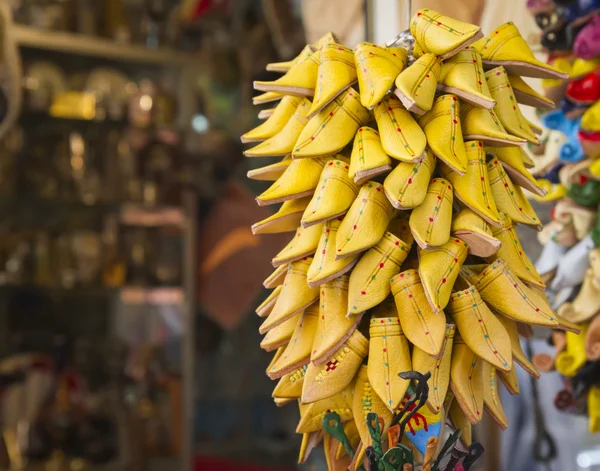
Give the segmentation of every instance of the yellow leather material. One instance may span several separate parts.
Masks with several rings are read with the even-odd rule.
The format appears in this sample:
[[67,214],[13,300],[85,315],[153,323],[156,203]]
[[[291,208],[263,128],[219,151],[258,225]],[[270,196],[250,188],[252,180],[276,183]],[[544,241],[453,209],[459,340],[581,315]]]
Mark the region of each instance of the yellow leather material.
[[557,184],[553,183],[546,179],[537,179],[536,181],[538,185],[546,194],[542,197],[538,196],[534,194],[533,197],[536,201],[545,202],[550,202],[560,200],[566,196],[566,187],[561,184]]
[[354,330],[350,336],[339,349],[334,352],[326,361],[318,365],[310,363],[306,372],[302,395],[301,399],[303,403],[309,403],[328,398],[342,391],[347,385],[351,383],[364,359],[368,353],[368,341],[358,330]]
[[467,103],[462,103],[460,113],[463,136],[466,141],[470,141],[475,140],[482,141],[489,146],[518,146],[526,144],[526,140],[512,135],[507,132],[502,123],[493,109],[487,109],[473,106]]
[[463,340],[475,354],[498,369],[509,370],[512,364],[511,342],[508,334],[500,322],[481,298],[479,293],[472,285],[467,288],[453,293],[447,309],[454,320]]
[[251,230],[254,235],[287,232],[295,231],[300,223],[302,215],[310,201],[310,197],[304,197],[283,202],[283,203],[277,212],[267,218],[252,225]]
[[286,156],[279,162],[272,164],[259,168],[247,171],[247,178],[254,180],[263,181],[275,181],[282,175],[292,162],[291,156]]
[[[369,379],[368,366],[362,366],[359,371],[357,377],[353,399],[353,413],[362,444],[362,454],[366,448],[373,445],[372,439],[367,424],[367,414],[372,413],[377,414],[378,418],[383,421],[383,426],[379,428],[383,436],[385,436],[393,418],[393,414],[386,406],[382,400],[375,391]],[[356,462],[361,463],[359,455]]]
[[280,398],[274,397],[273,400],[274,404],[278,407],[282,407],[290,403],[293,403],[298,401],[294,398]]
[[244,134],[241,138],[243,143],[261,141],[272,137],[281,131],[287,123],[292,117],[299,105],[304,100],[301,98],[289,96],[285,96],[276,107],[272,115],[264,122],[252,130]]
[[301,100],[293,114],[278,133],[262,142],[254,147],[246,150],[243,154],[247,157],[270,157],[283,156],[289,154],[293,151],[295,144],[302,132],[308,121],[307,116],[312,102],[305,98]]
[[501,227],[492,229],[493,236],[501,241],[502,245],[496,254],[486,261],[493,262],[496,258],[500,258],[504,261],[514,274],[524,281],[539,287],[545,290],[546,285],[528,257],[518,237],[514,226],[510,218],[504,215]]
[[[572,63],[569,63],[570,66],[567,70],[569,73],[571,79],[575,79],[580,78],[587,75],[597,69],[600,65],[600,57],[595,57],[595,58],[588,60],[580,58],[573,58]],[[567,62],[571,58],[567,56],[567,58],[563,58],[563,61]]]
[[406,109],[416,114],[421,115],[430,110],[433,104],[436,91],[436,87],[441,75],[442,67],[440,60],[433,54],[429,53],[421,56],[398,76],[395,81],[396,88],[393,93],[398,97]]
[[268,205],[312,195],[317,187],[321,173],[325,165],[325,159],[302,159],[304,160],[293,161],[285,172],[265,191],[257,197],[257,201],[260,206]]
[[318,318],[318,307],[316,304],[306,309],[300,316],[289,343],[277,361],[267,372],[268,376],[272,379],[277,379],[309,363],[313,340],[317,326]]
[[267,289],[272,289],[283,284],[286,275],[288,270],[288,265],[281,265],[275,269],[263,282],[263,286]]
[[275,363],[279,358],[285,349],[285,347],[281,347],[277,349],[270,362],[268,366],[266,371],[268,371]]
[[490,414],[502,430],[506,429],[509,424],[502,406],[498,389],[498,380],[496,372],[496,368],[487,362],[483,362],[482,369],[482,379],[484,402],[485,408]]
[[500,370],[497,371],[498,377],[503,383],[507,390],[511,395],[515,395],[520,393],[520,389],[519,387],[517,371],[514,364],[510,371],[507,372]]
[[314,51],[307,52],[303,60],[297,62],[281,77],[273,81],[254,81],[254,89],[266,92],[273,92],[287,95],[302,96],[313,96],[317,81],[320,58],[320,51]]
[[579,292],[572,302],[568,302],[559,307],[557,313],[572,322],[579,323],[590,320],[600,312],[600,282],[591,268],[586,271],[585,277]]
[[391,170],[391,160],[384,150],[379,136],[379,132],[370,127],[364,126],[358,130],[354,140],[349,170],[348,174],[357,184],[361,184],[368,180]]
[[321,48],[318,75],[312,107],[309,113],[309,118],[322,109],[341,93],[357,81],[356,69],[354,59],[354,53],[351,49],[336,43],[325,45]]
[[526,140],[535,145],[540,143],[539,139],[532,130],[528,122],[521,112],[509,82],[507,73],[503,67],[498,67],[489,71],[485,74],[491,94],[497,102],[494,109],[503,126],[510,134]]
[[314,259],[308,271],[307,279],[309,286],[315,287],[332,280],[342,275],[352,269],[358,259],[358,255],[351,257],[345,257],[336,261],[336,242],[338,229],[343,218],[337,218],[324,223],[322,232]]
[[[322,430],[322,422],[325,415],[331,412],[336,412],[340,417],[342,424],[353,419],[352,408],[354,389],[354,384],[350,384],[344,388],[340,392],[325,399],[308,404],[304,404],[300,401],[300,419],[296,431],[298,433],[307,433]],[[305,374],[305,384],[306,382],[306,372]]]
[[467,157],[465,153],[463,137],[460,120],[460,104],[456,96],[447,94],[437,97],[432,108],[418,121],[425,132],[428,144],[433,153],[455,171],[461,174],[466,173]]
[[538,108],[555,109],[555,103],[551,100],[535,90],[525,81],[520,76],[514,75],[509,75],[509,81],[514,93],[514,95],[518,103]]
[[490,224],[496,226],[500,224],[500,216],[494,200],[490,185],[490,181],[486,165],[486,155],[481,141],[469,141],[465,143],[465,154],[467,158],[467,162],[466,173],[461,176],[447,168],[442,168],[442,173],[452,184],[457,198],[464,204]]
[[398,274],[390,280],[392,294],[394,298],[402,330],[411,343],[430,355],[438,356],[442,349],[446,328],[446,320],[443,312],[437,313],[432,310],[427,300],[418,272],[411,269]]
[[587,406],[589,418],[589,422],[588,427],[590,433],[596,433],[600,431],[600,388],[596,386],[591,386],[588,391],[587,400]]
[[533,159],[529,153],[527,151],[523,150],[522,154],[521,152],[521,157],[524,165],[526,169],[530,170],[532,173],[532,170],[535,166],[536,165]]
[[319,295],[319,288],[310,288],[305,277],[312,258],[305,259],[300,260],[289,265],[288,271],[280,293],[273,309],[266,320],[259,328],[259,332],[263,334],[280,324],[295,314],[299,313],[305,309],[318,299]]
[[353,316],[347,316],[348,294],[348,287],[349,277],[345,275],[337,278],[320,286],[319,319],[314,339],[311,355],[311,362],[316,365],[321,364],[329,359],[333,353],[335,353],[354,331],[362,318],[362,314]]
[[305,371],[306,371],[307,365],[305,365],[283,376],[279,381],[272,394],[273,398],[300,398],[301,394]]
[[327,162],[322,172],[314,194],[302,218],[302,223],[303,227],[308,227],[332,219],[336,218],[345,214],[358,194],[359,186],[348,175],[349,165],[345,160],[335,159]]
[[[517,323],[513,320],[501,315],[497,317],[504,327],[510,338],[513,358],[514,362],[518,363],[524,370],[535,378],[539,378],[540,374],[535,367],[529,360],[527,356],[522,349],[519,336]],[[510,392],[514,388],[514,384],[512,387],[508,388]],[[517,391],[515,394],[518,393],[518,383],[516,383]]]
[[530,225],[539,230],[541,229],[541,223],[531,204],[524,194],[521,188],[515,185],[507,174],[499,159],[491,159],[487,165],[487,169],[493,196],[499,212],[509,216],[513,221],[525,224]]
[[[360,442],[360,435],[357,428],[355,420],[351,420],[344,424],[344,431],[353,450],[355,450]],[[344,447],[340,445],[337,451],[336,457],[340,458],[348,455]]]
[[317,431],[303,434],[298,457],[298,463],[301,464],[305,463],[308,459],[313,450],[324,440],[325,433],[321,430],[322,431]]
[[390,293],[390,279],[400,272],[400,267],[410,251],[410,246],[388,231],[377,245],[367,251],[358,262],[350,275],[348,303],[348,315],[363,312],[376,306],[385,300]]
[[500,26],[493,32],[473,45],[473,47],[477,49],[482,53],[482,57],[484,68],[490,68],[498,66],[503,66],[513,75],[517,75],[531,77],[567,80],[569,75],[560,71],[554,67],[537,60],[525,40],[520,34],[516,26],[511,22],[507,22]]
[[278,93],[272,92],[267,92],[253,97],[253,105],[260,105],[277,101],[283,99],[284,95]]
[[419,251],[419,274],[429,303],[433,310],[438,312],[445,308],[450,299],[452,289],[468,253],[468,245],[463,241],[452,236],[449,241],[441,247],[433,249]]
[[440,90],[446,93],[450,93],[475,106],[491,109],[495,106],[496,102],[492,97],[487,85],[481,60],[481,54],[474,48],[467,47],[443,63],[441,74],[441,78],[439,86]]
[[393,411],[398,408],[408,388],[409,381],[400,378],[397,373],[411,370],[411,359],[408,341],[402,331],[397,315],[391,317],[372,317],[370,324],[369,358],[368,369],[368,376],[370,384],[377,395],[383,402],[387,408]]
[[494,237],[492,231],[486,222],[477,214],[470,209],[466,208],[455,215],[452,222],[451,233],[457,237],[465,241],[468,245],[470,254],[482,257],[488,257],[497,252],[501,245],[501,241]]
[[358,93],[351,86],[338,96],[308,121],[293,147],[293,159],[322,157],[334,154],[340,151],[352,141],[358,129],[370,121],[370,112],[360,104]]
[[294,315],[276,327],[267,332],[260,344],[261,348],[267,351],[272,351],[281,347],[285,347],[289,342],[298,323],[298,320],[301,315],[300,313]]
[[386,195],[393,206],[397,209],[411,209],[420,205],[426,197],[431,177],[436,165],[436,157],[428,148],[424,155],[415,162],[401,162],[389,173],[384,182],[384,188]]
[[482,370],[484,361],[480,358],[469,348],[461,337],[457,334],[454,339],[451,362],[450,385],[453,393],[461,408],[469,420],[472,424],[476,424],[482,419],[484,397],[482,379]]
[[421,128],[395,95],[389,95],[379,102],[374,109],[374,114],[379,130],[382,146],[386,154],[395,159],[407,162],[413,162],[422,157],[426,147],[427,141],[425,134]]
[[391,233],[402,241],[408,246],[409,252],[414,242],[414,238],[412,235],[409,223],[409,214],[406,212],[399,212],[397,217],[391,220],[388,226],[387,231]]
[[260,317],[267,317],[273,309],[276,301],[281,292],[281,286],[277,286],[268,296],[255,310],[256,314]]
[[591,164],[591,165],[589,169],[590,173],[597,179],[600,179],[600,159],[595,161],[593,162],[595,163]]
[[317,248],[323,227],[322,223],[305,228],[299,227],[291,241],[273,258],[272,265],[276,267],[293,262],[306,257],[314,255]]
[[269,118],[273,113],[275,108],[266,108],[268,109],[263,109],[258,112],[257,117],[260,120],[265,120]]
[[591,107],[586,110],[582,117],[581,124],[581,128],[589,132],[600,132],[600,101],[594,103]]
[[566,332],[566,349],[561,352],[556,356],[555,365],[556,369],[561,375],[569,377],[575,376],[579,369],[586,363],[587,359],[585,348],[585,340],[589,324],[581,324],[581,333],[577,334],[570,332]]
[[357,197],[346,214],[338,230],[336,241],[336,258],[342,258],[354,255],[364,251],[376,245],[382,238],[389,222],[393,216],[394,210],[386,197],[381,184],[370,181],[362,186]]
[[433,10],[425,8],[418,11],[416,15],[412,18],[410,25],[410,30],[416,41],[425,52],[431,52],[442,59],[446,59],[472,43],[482,36],[480,27],[453,19],[443,15]]
[[450,371],[452,348],[455,331],[455,326],[447,323],[441,350],[437,357],[427,353],[415,346],[412,353],[412,369],[423,374],[431,371],[431,376],[428,381],[429,389],[429,394],[427,404],[433,412],[438,413],[442,408],[448,391],[450,376]]
[[459,402],[455,400],[453,394],[451,404],[448,410],[448,415],[455,429],[461,431],[460,442],[466,447],[470,446],[472,442],[472,428],[469,420],[461,408]]
[[350,457],[346,455],[346,456],[339,458],[335,455],[340,444],[334,437],[326,433],[324,437],[324,442],[325,462],[327,463],[327,467],[328,471],[347,471],[352,461]]
[[513,147],[493,147],[485,150],[495,155],[501,161],[504,168],[512,181],[518,185],[539,196],[544,196],[547,192],[539,186],[537,181],[526,168],[524,162],[524,156],[527,156],[526,151],[521,148]]
[[408,54],[405,48],[386,48],[362,41],[356,48],[354,53],[362,105],[369,109],[374,108],[380,100],[381,101],[393,84],[396,78],[406,66]]
[[276,72],[286,73],[293,65],[306,59],[316,49],[309,45],[306,45],[302,51],[293,59],[288,61],[269,63],[267,64],[266,69],[267,71]]
[[409,219],[411,231],[416,241],[421,248],[437,247],[441,246],[447,242],[450,236],[450,231],[452,220],[452,211],[453,197],[452,186],[447,180],[435,178],[431,181],[424,201],[417,207],[412,212]]

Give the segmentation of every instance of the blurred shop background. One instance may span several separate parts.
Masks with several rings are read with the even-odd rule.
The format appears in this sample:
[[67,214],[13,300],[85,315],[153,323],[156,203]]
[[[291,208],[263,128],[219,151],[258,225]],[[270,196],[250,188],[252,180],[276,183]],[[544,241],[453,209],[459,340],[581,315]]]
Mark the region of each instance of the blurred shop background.
[[[298,412],[294,405],[277,409],[271,398],[273,383],[263,374],[271,356],[258,348],[260,320],[253,309],[266,295],[260,282],[268,275],[271,256],[288,241],[286,236],[253,237],[249,225],[268,216],[270,209],[256,206],[253,195],[267,186],[246,179],[247,170],[263,165],[243,158],[239,135],[258,124],[258,108],[252,105],[252,81],[269,79],[265,64],[294,57],[306,45],[331,30],[350,48],[365,39],[380,44],[394,37],[407,24],[401,0],[0,0],[0,115],[19,112],[15,125],[0,142],[0,469],[63,470],[325,470],[319,452],[302,465],[296,463],[299,438],[294,432]],[[550,374],[539,381],[537,401],[525,377],[521,397],[506,398],[511,427],[504,433],[485,423],[475,431],[486,446],[485,470],[576,470],[581,453],[590,452],[600,440],[586,434],[586,420],[559,414],[551,405],[559,380]],[[467,22],[480,23],[486,32],[510,18],[534,44],[536,28],[522,0],[413,0],[413,12],[424,5]],[[534,461],[535,447],[546,447],[539,433],[548,429],[560,453],[551,464]],[[532,259],[539,251],[533,234],[529,234]],[[9,54],[13,44],[19,57]],[[542,339],[535,349],[546,348]]]

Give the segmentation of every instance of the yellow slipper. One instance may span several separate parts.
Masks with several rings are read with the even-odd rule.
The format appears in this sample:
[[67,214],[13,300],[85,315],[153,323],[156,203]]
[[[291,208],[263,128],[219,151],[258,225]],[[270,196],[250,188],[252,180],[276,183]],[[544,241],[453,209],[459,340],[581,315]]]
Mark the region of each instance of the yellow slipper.
[[530,170],[534,168],[536,164],[530,154],[525,150],[523,150],[522,154],[521,152],[521,157],[524,165],[526,169]]
[[589,108],[585,112],[582,117],[581,124],[581,128],[586,131],[591,132],[600,132],[600,102],[596,102]]
[[524,188],[540,197],[546,196],[546,191],[538,185],[537,181],[525,167],[523,156],[527,154],[522,148],[512,147],[494,147],[486,150],[494,155],[501,161],[504,168],[512,181],[523,188]]
[[585,276],[579,292],[572,302],[563,304],[558,310],[558,314],[572,322],[579,323],[588,321],[596,316],[600,311],[600,285],[592,269],[587,269]]
[[468,253],[468,245],[463,241],[457,238],[451,237],[449,241],[441,247],[427,250],[419,250],[419,274],[423,284],[424,290],[430,305],[434,311],[439,312],[444,309],[450,300],[452,289]]
[[[517,322],[504,316],[500,315],[497,318],[503,325],[510,338],[512,354],[514,362],[518,363],[527,373],[537,379],[540,375],[535,367],[527,357],[521,346]],[[518,389],[518,382],[517,387]]]
[[263,286],[267,289],[273,289],[277,287],[282,285],[288,270],[288,266],[284,264],[276,268],[263,282]]
[[308,51],[301,61],[296,62],[283,76],[273,81],[254,81],[253,85],[255,90],[267,92],[273,92],[286,95],[303,96],[313,96],[314,94],[317,81],[320,58],[320,51]]
[[348,173],[349,177],[353,179],[355,183],[362,184],[368,180],[391,170],[391,160],[384,150],[379,136],[379,132],[370,127],[364,126],[359,129],[355,137],[351,156],[350,167]]
[[302,218],[302,227],[309,227],[344,215],[350,207],[357,195],[360,187],[348,175],[349,166],[346,161],[338,159],[328,161],[322,172],[314,194]]
[[434,154],[455,171],[462,175],[466,172],[467,158],[465,153],[463,137],[460,120],[460,105],[457,97],[450,95],[442,95],[436,99],[431,110],[426,113],[418,122],[424,129],[428,144]]
[[591,386],[588,391],[587,398],[587,406],[589,418],[588,429],[590,433],[596,433],[600,431],[600,388],[596,386]]
[[291,156],[286,156],[279,162],[272,164],[256,169],[250,170],[247,172],[247,176],[249,179],[261,181],[275,181],[282,175],[292,162]]
[[325,45],[321,48],[317,82],[312,107],[309,113],[309,118],[313,116],[321,110],[346,89],[353,85],[357,80],[357,76],[353,50],[339,44],[334,43]]
[[467,141],[464,146],[467,164],[466,173],[462,176],[453,171],[448,168],[442,168],[442,174],[451,182],[456,196],[460,201],[485,220],[488,224],[496,226],[500,225],[500,216],[497,209],[492,192],[486,164],[486,155],[481,141]]
[[500,213],[504,213],[514,221],[529,225],[533,227],[538,231],[542,229],[541,223],[531,204],[524,194],[521,188],[513,184],[512,180],[508,176],[502,164],[499,159],[494,158],[488,162],[487,167],[490,184],[495,202]]
[[494,237],[492,231],[486,222],[477,214],[470,209],[465,208],[453,217],[451,233],[455,236],[465,241],[468,245],[470,254],[481,257],[488,257],[497,252],[501,245],[501,241]]
[[392,411],[398,408],[407,390],[410,381],[400,378],[397,373],[411,370],[411,360],[409,344],[401,328],[395,308],[393,306],[393,311],[389,313],[389,317],[372,317],[370,324],[370,331],[368,373],[369,382],[377,395],[383,402],[387,408]]
[[409,67],[399,74],[395,81],[396,88],[394,93],[400,100],[407,110],[420,116],[431,109],[433,104],[437,85],[441,75],[442,67],[440,60],[433,54],[425,54],[420,57]]
[[484,406],[502,430],[506,429],[508,425],[508,421],[500,400],[500,395],[498,389],[498,381],[495,367],[488,363],[484,362],[482,366],[482,379],[484,402]]
[[467,288],[453,293],[447,310],[452,317],[463,340],[475,354],[498,369],[509,370],[512,364],[511,342],[508,334],[500,322],[482,299],[478,291],[472,285]]
[[256,223],[251,226],[253,235],[278,233],[295,231],[300,224],[302,216],[311,199],[309,195],[308,197],[301,198],[285,201],[276,213],[263,220]]
[[278,381],[277,385],[273,391],[272,397],[277,398],[292,398],[296,399],[300,398],[303,384],[304,376],[307,366],[303,366],[285,375]]
[[363,315],[351,316],[347,317],[348,289],[349,276],[344,275],[324,284],[320,287],[319,318],[311,353],[311,362],[316,365],[320,365],[335,353],[354,331],[357,327]]
[[274,365],[281,355],[285,349],[285,347],[281,347],[277,349],[270,362],[268,366],[266,371],[267,371]]
[[332,280],[346,273],[353,268],[358,259],[358,255],[353,257],[345,257],[336,261],[336,242],[339,225],[341,224],[342,218],[337,218],[324,223],[321,235],[315,256],[307,274],[307,279],[309,286],[316,287]]
[[259,333],[264,334],[273,328],[282,323],[290,317],[304,310],[318,299],[319,295],[319,288],[310,288],[307,283],[306,278],[306,273],[312,260],[310,258],[306,260],[301,260],[290,264],[285,280],[280,293],[273,309],[263,324],[259,328]]
[[461,106],[461,121],[464,140],[469,141],[476,140],[484,142],[487,146],[520,146],[526,143],[525,139],[520,138],[507,133],[496,113],[492,110],[477,107],[464,103]]
[[459,403],[451,393],[450,395],[452,399],[449,407],[448,408],[448,416],[455,430],[461,430],[460,440],[464,447],[468,447],[472,444],[472,428],[471,423],[461,408]]
[[520,390],[516,368],[513,366],[510,371],[507,372],[500,370],[497,371],[498,377],[502,382],[507,390],[511,395],[518,395],[520,392]]
[[399,273],[401,264],[406,258],[410,250],[410,246],[390,232],[386,232],[384,236],[379,243],[367,251],[358,262],[350,275],[348,303],[348,314],[361,313],[376,306],[385,300],[391,292],[390,279]]
[[307,228],[299,227],[291,241],[273,258],[272,265],[276,267],[296,261],[306,257],[314,255],[318,245],[324,224],[318,224]]
[[443,15],[431,9],[423,9],[418,11],[411,21],[410,28],[411,33],[424,52],[431,52],[443,60],[452,56],[461,50],[483,37],[480,27],[459,21]]
[[491,94],[497,102],[494,109],[497,116],[504,127],[509,133],[515,136],[526,140],[535,146],[541,142],[531,128],[529,123],[522,114],[511,87],[506,70],[500,66],[489,71],[485,74]]
[[368,341],[358,330],[354,330],[353,332],[343,345],[337,350],[324,362],[318,365],[310,363],[306,371],[301,400],[304,403],[309,403],[328,398],[340,392],[344,389],[351,383],[368,353]]
[[293,150],[295,144],[308,121],[306,116],[312,103],[307,99],[302,99],[291,117],[279,132],[251,149],[247,149],[243,154],[247,157],[271,157],[284,156],[290,154]]
[[386,154],[395,159],[407,162],[414,162],[423,156],[427,142],[425,134],[421,128],[395,95],[389,95],[376,105],[374,110],[374,114],[379,130],[382,146]]
[[437,313],[432,310],[427,299],[417,270],[407,270],[397,275],[390,280],[392,294],[394,298],[402,330],[411,343],[430,355],[437,356],[441,354],[446,328],[446,320],[443,313]]
[[[288,345],[289,342],[293,335],[295,329],[302,314],[300,313],[291,317],[276,327],[267,332],[260,344],[261,348],[269,352]],[[308,309],[314,309],[312,305]]]
[[[357,428],[355,420],[350,420],[344,424],[344,431],[353,450],[356,450],[360,442],[360,435]],[[338,459],[348,455],[344,447],[340,444],[336,452],[336,456]],[[346,468],[343,469],[339,471],[344,471]],[[354,385],[352,385],[353,389],[354,392]]]
[[271,379],[277,379],[309,363],[313,340],[317,326],[318,318],[318,307],[313,306],[304,311],[300,316],[289,343],[275,364],[271,367],[267,373]]
[[358,79],[359,88],[361,92],[361,102],[363,106],[369,109],[373,109],[383,98],[393,85],[396,78],[406,66],[408,55],[407,50],[403,48],[386,48],[362,41],[356,48],[354,52]]
[[274,72],[286,73],[295,64],[304,60],[311,54],[318,49],[310,45],[306,45],[302,51],[293,59],[288,61],[269,63],[267,64],[266,69],[267,71]]
[[443,405],[448,391],[450,376],[450,371],[452,348],[455,331],[455,325],[447,324],[444,339],[440,353],[437,357],[427,353],[415,346],[412,353],[412,369],[423,374],[431,371],[431,376],[428,381],[429,389],[429,394],[427,404],[433,413],[438,413]]
[[283,99],[284,95],[278,93],[272,92],[267,92],[253,97],[253,105],[260,105],[273,102],[278,101]]
[[452,186],[447,180],[435,178],[431,181],[425,198],[422,204],[415,208],[410,215],[410,226],[412,234],[418,244],[421,248],[438,247],[444,245],[448,240],[450,236],[450,230],[452,222],[452,211],[453,197]]
[[536,91],[523,80],[520,76],[510,75],[509,77],[509,81],[514,93],[514,95],[518,103],[543,109],[555,109],[555,103],[540,93]]
[[347,455],[340,458],[337,457],[337,452],[340,442],[338,441],[329,434],[325,434],[323,448],[324,448],[325,460],[329,471],[344,471],[348,469],[351,464],[352,459]]
[[302,160],[294,160],[283,174],[265,191],[257,197],[257,202],[259,206],[263,206],[283,202],[288,200],[297,199],[312,195],[317,187],[322,172],[327,159],[304,159]]
[[527,283],[545,289],[546,285],[525,252],[516,232],[515,227],[509,217],[504,216],[502,222],[502,226],[498,228],[493,228],[492,232],[495,238],[501,241],[502,245],[494,256],[487,258],[489,263],[493,262],[496,258],[501,258],[508,266],[515,275]]
[[241,136],[241,141],[245,143],[262,141],[272,137],[281,131],[294,114],[299,105],[304,100],[301,98],[290,96],[285,96],[277,106],[272,114],[267,120],[257,127]]
[[415,162],[400,162],[389,174],[384,181],[384,191],[390,202],[396,209],[412,209],[422,204],[425,199],[429,185],[430,180],[436,165],[436,157],[428,148],[424,155]]
[[456,334],[454,338],[451,361],[450,386],[453,393],[461,408],[469,420],[472,424],[476,424],[482,419],[484,396],[483,398],[482,370],[484,361],[475,354],[466,344],[460,335]]
[[575,375],[578,371],[587,361],[587,357],[585,347],[585,342],[588,324],[581,324],[581,335],[570,332],[566,332],[566,349],[556,356],[555,365],[557,371],[564,376],[571,377]]
[[560,79],[565,80],[569,78],[569,75],[560,71],[553,67],[537,60],[525,40],[520,34],[516,26],[512,22],[508,22],[502,25],[489,35],[477,42],[473,47],[477,48],[482,54],[484,68],[487,69],[502,66],[513,75],[539,78]]
[[388,225],[394,214],[394,210],[386,197],[381,184],[369,181],[362,186],[357,197],[346,214],[338,230],[336,241],[336,258],[338,259],[351,256],[367,250],[377,244],[383,236]]
[[563,330],[577,330],[576,326],[558,316],[551,308],[543,292],[527,286],[513,273],[502,259],[498,259],[489,265],[483,265],[463,266],[462,274],[468,281],[476,287],[484,300],[490,307],[511,319],[529,324],[545,326]]
[[370,121],[370,112],[360,104],[359,97],[356,91],[352,88],[348,88],[309,120],[299,136],[297,141],[293,147],[293,159],[322,157],[334,154],[341,150],[352,141],[358,129]]
[[354,385],[350,384],[339,393],[325,399],[308,404],[304,404],[300,401],[300,419],[296,431],[298,433],[308,433],[322,430],[322,422],[325,415],[331,412],[335,412],[339,414],[341,422],[345,423],[353,419],[352,407],[354,392]]
[[481,54],[474,48],[467,47],[443,63],[441,74],[441,78],[438,89],[445,93],[453,94],[474,106],[489,109],[493,109],[496,103],[492,97],[487,85],[481,60]]
[[279,295],[280,295],[282,287],[278,285],[256,309],[255,311],[258,316],[262,318],[267,317],[271,312]]

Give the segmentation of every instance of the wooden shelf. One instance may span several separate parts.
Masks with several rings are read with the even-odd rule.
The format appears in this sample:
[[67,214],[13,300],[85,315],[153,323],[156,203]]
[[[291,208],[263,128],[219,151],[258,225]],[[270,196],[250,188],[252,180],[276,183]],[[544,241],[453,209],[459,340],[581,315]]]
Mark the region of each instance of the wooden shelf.
[[39,29],[17,24],[13,24],[13,33],[16,41],[20,46],[32,48],[86,56],[98,57],[127,62],[134,62],[159,65],[184,66],[193,64],[194,61],[199,60],[196,55],[166,48],[151,49],[140,45],[124,44],[106,39],[71,33]]

